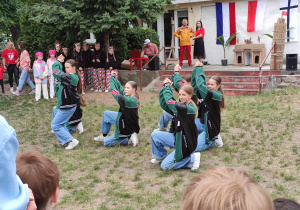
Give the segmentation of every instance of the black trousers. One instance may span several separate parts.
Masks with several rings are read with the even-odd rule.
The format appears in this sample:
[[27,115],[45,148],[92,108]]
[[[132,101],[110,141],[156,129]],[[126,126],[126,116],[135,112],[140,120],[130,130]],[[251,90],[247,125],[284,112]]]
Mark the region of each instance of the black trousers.
[[9,81],[10,87],[13,87],[13,75],[14,75],[17,86],[19,85],[19,70],[16,66],[16,64],[9,64],[7,68],[8,75],[9,77]]
[[[148,67],[149,65],[149,70],[159,70],[159,59],[160,58],[156,57],[150,62],[149,62]],[[149,61],[150,59],[154,56],[148,56]]]
[[0,79],[0,84],[2,89],[2,93],[4,93],[4,90],[3,79]]

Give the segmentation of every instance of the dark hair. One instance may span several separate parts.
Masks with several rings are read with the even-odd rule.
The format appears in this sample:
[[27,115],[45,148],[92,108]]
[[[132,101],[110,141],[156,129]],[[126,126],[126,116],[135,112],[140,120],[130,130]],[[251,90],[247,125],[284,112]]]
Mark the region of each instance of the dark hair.
[[289,199],[283,198],[276,198],[278,199],[274,199],[273,201],[275,208],[275,210],[298,210],[300,209],[300,205],[294,201]]
[[221,78],[220,76],[213,75],[215,76],[213,76],[209,79],[212,79],[216,81],[217,85],[220,85],[219,89],[217,90],[220,91],[222,94],[222,100],[220,106],[220,108],[225,108],[225,103],[224,94],[221,87]]
[[191,82],[191,77],[193,76],[189,75],[185,75],[181,77],[183,78],[182,79],[186,80],[186,82]]
[[17,44],[19,45],[21,49],[20,49],[22,53],[25,49],[26,51],[25,44],[23,41],[21,41]]
[[23,183],[27,183],[33,192],[38,209],[42,209],[46,208],[49,200],[54,194],[59,186],[59,181],[60,173],[58,168],[49,158],[45,156],[40,152],[36,150],[30,150],[26,151],[17,157],[16,161],[17,175],[19,176]]
[[201,20],[198,20],[196,23],[196,31],[198,29],[197,24],[199,21],[201,24],[201,28],[199,29],[203,28],[203,25]]
[[76,73],[79,79],[77,86],[77,91],[79,95],[80,93],[80,103],[82,106],[86,106],[87,105],[87,101],[86,100],[82,95],[82,79],[80,75],[80,73],[77,67],[77,62],[73,59],[68,59],[65,63],[65,64],[67,63],[71,65],[72,67],[76,67]]

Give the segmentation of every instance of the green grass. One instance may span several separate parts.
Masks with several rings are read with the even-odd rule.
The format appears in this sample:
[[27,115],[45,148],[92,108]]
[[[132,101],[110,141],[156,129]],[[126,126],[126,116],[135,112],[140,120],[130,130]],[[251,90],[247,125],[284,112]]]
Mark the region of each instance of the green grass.
[[213,148],[201,153],[201,168],[195,172],[185,169],[174,171],[162,171],[159,166],[150,164],[151,154],[150,134],[157,126],[162,111],[158,103],[156,94],[150,93],[140,101],[141,105],[139,112],[141,130],[139,136],[139,143],[137,147],[127,146],[118,146],[111,148],[105,148],[102,143],[92,141],[94,136],[99,136],[101,119],[105,110],[119,110],[116,103],[106,104],[106,100],[113,96],[109,94],[101,94],[102,103],[90,100],[88,106],[84,108],[83,122],[85,131],[82,135],[73,134],[81,142],[74,150],[68,151],[60,146],[56,138],[51,132],[50,122],[55,101],[40,100],[37,104],[32,96],[14,97],[0,94],[0,112],[15,129],[20,144],[19,153],[33,148],[40,151],[51,159],[59,168],[61,173],[60,186],[60,197],[55,209],[179,209],[181,197],[186,187],[193,177],[213,166],[226,165],[245,169],[249,174],[265,188],[273,198],[282,196],[294,199],[300,202],[300,146],[299,142],[300,112],[300,89],[290,89],[254,96],[226,97],[226,109],[222,110],[222,120],[221,133],[224,143],[224,148]]

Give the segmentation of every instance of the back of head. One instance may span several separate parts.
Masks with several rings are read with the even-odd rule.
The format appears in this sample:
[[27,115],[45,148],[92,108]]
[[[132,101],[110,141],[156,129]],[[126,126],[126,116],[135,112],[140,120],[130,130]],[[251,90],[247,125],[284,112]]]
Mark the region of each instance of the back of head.
[[267,192],[243,170],[222,166],[221,166],[211,168],[208,170],[195,177],[187,188],[182,199],[182,209],[185,210],[217,210],[273,210],[273,204]]
[[23,182],[23,183],[27,183],[29,187],[33,192],[38,209],[45,209],[51,198],[56,192],[56,191],[59,186],[59,177],[60,175],[58,167],[48,158],[38,151],[34,150],[30,150],[32,151],[27,151],[18,156],[16,161],[17,167],[17,174]]
[[300,205],[294,201],[289,199],[283,198],[278,198],[273,201],[275,208],[275,210],[300,210]]

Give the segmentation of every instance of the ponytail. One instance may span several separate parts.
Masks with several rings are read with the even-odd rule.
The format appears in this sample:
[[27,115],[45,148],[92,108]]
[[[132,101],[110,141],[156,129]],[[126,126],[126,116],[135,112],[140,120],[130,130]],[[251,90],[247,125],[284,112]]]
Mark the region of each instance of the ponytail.
[[68,63],[73,67],[75,66],[76,68],[76,73],[79,79],[77,86],[77,88],[76,88],[79,95],[80,95],[80,99],[79,101],[80,105],[85,106],[87,105],[87,101],[82,95],[82,79],[80,75],[79,69],[77,68],[77,64],[75,60],[74,59],[70,59],[65,62]]
[[220,104],[220,108],[225,108],[225,104],[224,93],[221,87],[221,78],[220,76],[213,75],[215,76],[213,76],[209,79],[212,79],[216,81],[217,85],[220,85],[219,89],[217,90],[220,91],[222,94],[222,100]]

